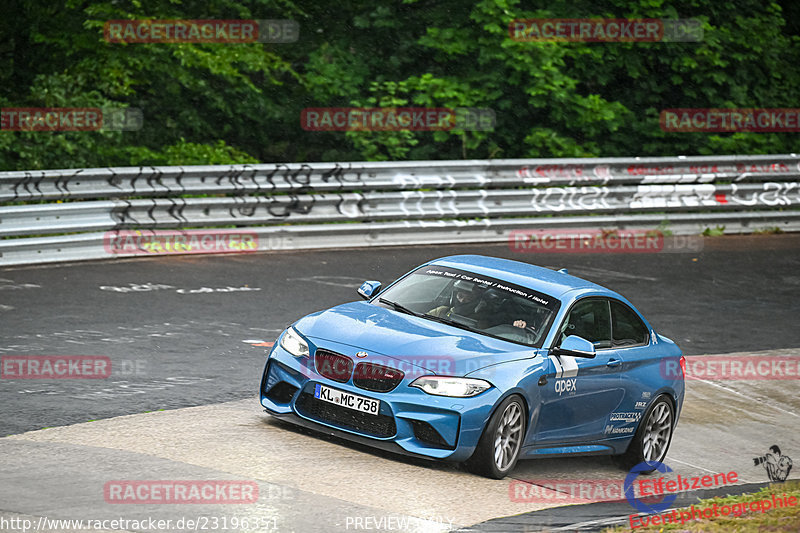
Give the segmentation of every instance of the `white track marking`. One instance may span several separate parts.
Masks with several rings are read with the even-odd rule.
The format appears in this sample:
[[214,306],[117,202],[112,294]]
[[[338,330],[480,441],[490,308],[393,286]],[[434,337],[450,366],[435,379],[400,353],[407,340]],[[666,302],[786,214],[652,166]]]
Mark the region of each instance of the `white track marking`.
[[756,401],[763,404],[768,405],[772,408],[780,411],[787,414],[800,418],[800,415],[769,403],[765,402],[754,397],[739,392],[714,382],[706,380],[694,378],[693,381],[697,381],[705,383],[719,388],[729,392],[745,398],[749,400]]
[[[725,473],[712,470],[690,463],[673,458],[669,458],[669,462],[675,462],[679,463],[695,468],[714,474]],[[737,473],[737,478],[739,482],[744,483],[758,483],[764,480],[756,480],[744,479],[739,475]]]

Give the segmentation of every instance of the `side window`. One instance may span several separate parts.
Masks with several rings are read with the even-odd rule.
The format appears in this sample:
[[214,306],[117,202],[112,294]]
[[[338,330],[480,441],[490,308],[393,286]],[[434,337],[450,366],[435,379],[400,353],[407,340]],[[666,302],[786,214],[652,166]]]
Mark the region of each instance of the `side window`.
[[635,312],[625,305],[620,302],[611,300],[611,304],[613,340],[614,346],[629,346],[642,345],[648,343],[649,331]]
[[599,298],[592,298],[577,302],[570,312],[561,332],[561,342],[569,335],[577,335],[593,343],[596,348],[608,348],[612,346],[611,339],[611,323],[608,300]]

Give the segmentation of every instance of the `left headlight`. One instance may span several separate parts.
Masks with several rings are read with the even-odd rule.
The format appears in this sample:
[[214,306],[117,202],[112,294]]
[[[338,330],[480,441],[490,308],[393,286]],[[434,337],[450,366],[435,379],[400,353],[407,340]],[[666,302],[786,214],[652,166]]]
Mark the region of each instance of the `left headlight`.
[[417,388],[427,393],[432,395],[454,397],[470,397],[479,394],[493,386],[490,383],[484,380],[473,378],[467,378],[436,376],[423,376],[413,381],[409,386]]
[[282,348],[294,356],[299,357],[309,357],[309,347],[307,343],[297,332],[294,328],[289,327],[285,332],[281,338],[280,344]]

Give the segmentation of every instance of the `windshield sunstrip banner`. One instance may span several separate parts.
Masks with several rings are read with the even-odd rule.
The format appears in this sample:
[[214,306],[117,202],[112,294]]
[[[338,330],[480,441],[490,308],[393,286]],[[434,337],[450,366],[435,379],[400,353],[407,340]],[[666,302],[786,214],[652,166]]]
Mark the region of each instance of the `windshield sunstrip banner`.
[[414,273],[443,277],[455,280],[462,280],[478,284],[483,289],[493,289],[505,292],[511,295],[525,298],[542,306],[553,312],[557,311],[561,303],[556,298],[537,291],[508,282],[485,276],[453,268],[436,265],[429,265],[419,269]]

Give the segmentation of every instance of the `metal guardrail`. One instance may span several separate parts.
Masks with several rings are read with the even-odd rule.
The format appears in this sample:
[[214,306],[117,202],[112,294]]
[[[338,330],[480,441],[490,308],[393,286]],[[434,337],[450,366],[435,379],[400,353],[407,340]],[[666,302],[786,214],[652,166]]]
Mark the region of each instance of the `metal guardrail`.
[[745,232],[766,228],[800,231],[800,157],[794,154],[761,156],[443,161],[119,168],[6,172],[0,173],[0,265],[66,261],[159,253],[153,249],[131,253],[109,246],[109,238],[127,230],[153,232],[199,228],[243,228],[258,238],[254,249],[261,250],[464,242],[506,241],[513,230],[545,228],[664,228],[676,234],[698,233],[709,227],[724,227],[726,232]]

